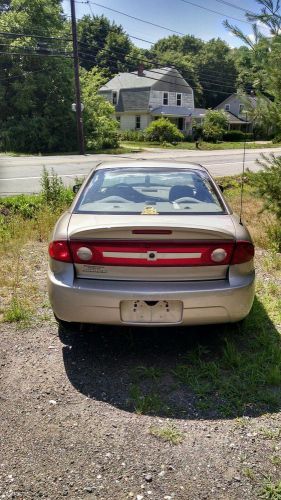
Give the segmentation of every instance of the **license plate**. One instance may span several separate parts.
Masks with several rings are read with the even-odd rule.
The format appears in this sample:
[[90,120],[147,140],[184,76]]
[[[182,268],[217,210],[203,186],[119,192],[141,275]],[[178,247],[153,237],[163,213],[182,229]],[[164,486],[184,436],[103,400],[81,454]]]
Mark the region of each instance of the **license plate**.
[[127,301],[122,301],[120,305],[121,321],[128,323],[157,323],[174,324],[182,322],[183,306],[182,301],[145,301],[137,300],[135,301],[129,300]]

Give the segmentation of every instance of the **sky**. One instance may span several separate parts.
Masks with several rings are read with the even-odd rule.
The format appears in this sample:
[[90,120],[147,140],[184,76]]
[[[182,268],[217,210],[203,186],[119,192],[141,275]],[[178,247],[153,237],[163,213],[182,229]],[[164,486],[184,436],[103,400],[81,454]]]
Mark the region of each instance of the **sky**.
[[[244,11],[225,5],[216,0],[190,0],[193,5],[186,3],[182,0],[96,0],[98,4],[111,8],[182,33],[196,36],[206,41],[212,38],[220,37],[232,47],[240,46],[241,42],[228,32],[221,23],[226,19],[240,28],[247,34],[251,34],[251,25],[245,21]],[[173,34],[165,29],[152,26],[129,18],[96,5],[90,0],[91,6],[76,2],[76,13],[77,19],[87,14],[104,15],[118,24],[122,25],[128,34],[154,43],[159,39]],[[233,5],[256,12],[260,10],[256,0],[229,0]],[[139,47],[148,48],[152,45],[132,38],[132,42]],[[63,6],[66,14],[70,15],[70,0],[63,0]],[[213,13],[195,6],[194,3],[222,14]],[[242,20],[241,22],[233,19],[229,16]]]

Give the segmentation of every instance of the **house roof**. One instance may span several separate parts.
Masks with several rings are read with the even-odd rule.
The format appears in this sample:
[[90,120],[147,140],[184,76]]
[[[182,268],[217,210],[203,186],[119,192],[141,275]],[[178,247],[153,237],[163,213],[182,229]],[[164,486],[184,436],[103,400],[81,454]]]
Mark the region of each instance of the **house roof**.
[[246,124],[251,122],[241,119],[232,113],[228,111],[224,111],[225,115],[226,114],[228,122],[231,124]]
[[136,88],[134,89],[122,89],[119,96],[118,103],[115,108],[116,112],[131,111],[148,111],[149,104],[150,92],[149,88]]
[[207,110],[202,108],[195,108],[195,109],[183,106],[172,106],[162,105],[164,106],[159,106],[151,110],[151,114],[155,116],[156,114],[157,116],[161,114],[165,116],[174,116],[181,117],[181,116],[185,117],[190,116],[195,117],[199,117],[197,118],[204,116]]
[[221,102],[215,109],[220,107],[229,102],[234,98],[235,98],[241,101],[242,104],[243,102],[243,101],[247,100],[252,107],[255,108],[256,108],[257,104],[257,98],[256,96],[252,96],[247,94],[243,94],[233,93]]
[[173,90],[180,92],[192,93],[192,90],[190,86],[175,68],[164,67],[162,68],[157,68],[143,71],[142,76],[139,76],[137,71],[130,73],[120,73],[113,78],[98,90],[102,92],[113,90],[117,91],[123,89],[141,89],[155,87],[158,83],[166,84],[167,91],[173,91],[168,87],[173,87]]
[[182,106],[172,106],[162,105],[164,106],[159,106],[151,110],[151,114],[154,115],[159,115],[161,114],[167,116],[191,116],[192,112],[192,108],[190,108]]

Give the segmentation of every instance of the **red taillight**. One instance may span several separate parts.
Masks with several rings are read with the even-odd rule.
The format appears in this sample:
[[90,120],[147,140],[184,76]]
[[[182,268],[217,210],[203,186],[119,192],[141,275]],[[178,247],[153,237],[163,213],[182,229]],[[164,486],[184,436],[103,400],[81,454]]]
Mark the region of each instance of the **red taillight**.
[[231,265],[245,263],[253,259],[255,251],[254,249],[254,245],[250,242],[246,241],[237,241],[234,250],[231,262]]
[[132,230],[132,234],[145,235],[168,235],[172,234],[172,230],[154,230],[156,229],[150,230],[144,230],[140,229],[142,230]]
[[230,263],[233,252],[234,242],[210,241],[209,242],[203,241],[190,242],[176,241],[124,241],[96,240],[94,241],[70,241],[70,247],[74,263],[81,264],[86,264],[112,266],[165,267],[211,266],[226,265]]
[[64,262],[72,262],[72,258],[69,246],[67,241],[52,241],[49,245],[49,254],[52,259]]

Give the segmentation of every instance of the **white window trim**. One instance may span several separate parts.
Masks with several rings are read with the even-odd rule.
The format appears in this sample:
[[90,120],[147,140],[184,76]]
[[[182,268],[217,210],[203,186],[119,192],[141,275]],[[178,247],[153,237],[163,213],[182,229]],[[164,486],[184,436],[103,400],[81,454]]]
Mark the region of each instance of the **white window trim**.
[[[167,106],[169,105],[169,92],[165,91],[163,91],[162,100],[162,105]],[[164,103],[164,95],[167,94],[167,104]]]
[[244,111],[245,107],[244,104],[239,104],[239,114],[240,114]]
[[230,104],[225,104],[225,111],[230,111]]
[[[176,104],[178,107],[182,106],[182,95],[184,94],[180,93],[176,93]],[[177,104],[178,98],[179,95],[180,97],[180,104]]]

